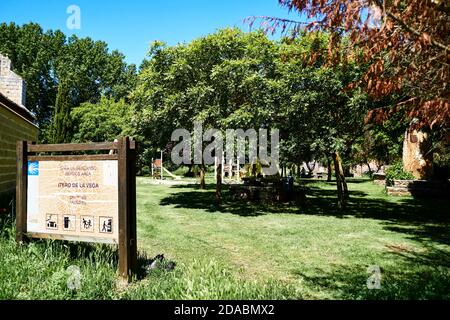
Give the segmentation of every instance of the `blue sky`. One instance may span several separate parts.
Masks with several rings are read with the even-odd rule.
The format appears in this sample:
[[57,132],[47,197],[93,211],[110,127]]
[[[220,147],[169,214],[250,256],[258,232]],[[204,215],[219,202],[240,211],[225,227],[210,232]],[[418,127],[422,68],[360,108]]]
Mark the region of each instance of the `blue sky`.
[[[181,42],[187,42],[198,37],[211,33],[220,28],[237,26],[248,32],[248,26],[242,22],[248,16],[272,16],[299,19],[295,14],[289,14],[287,9],[280,7],[277,0],[138,0],[4,0],[0,0],[0,22],[14,22],[20,25],[29,22],[37,22],[45,29],[61,29],[67,36],[74,33],[81,37],[88,36],[96,40],[103,40],[107,42],[111,50],[117,49],[126,55],[128,63],[140,64],[145,57],[150,43],[155,40],[164,41],[171,45]],[[73,4],[79,6],[81,13],[81,30],[71,30],[67,28],[66,22],[70,15],[66,13],[67,8]]]

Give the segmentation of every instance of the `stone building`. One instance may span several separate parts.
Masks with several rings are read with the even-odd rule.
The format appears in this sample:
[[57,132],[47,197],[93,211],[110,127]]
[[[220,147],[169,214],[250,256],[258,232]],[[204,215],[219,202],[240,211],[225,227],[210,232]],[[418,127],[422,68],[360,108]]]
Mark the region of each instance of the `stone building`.
[[25,106],[25,98],[26,92],[25,87],[25,83],[23,79],[12,71],[10,59],[0,54],[0,92],[10,100],[21,106]]
[[25,100],[25,84],[22,78],[16,74],[11,69],[11,63],[10,59],[0,54],[0,208],[5,206],[5,202],[10,200],[14,193],[16,177],[16,143],[21,140],[36,141],[38,136],[39,131],[38,127],[34,124],[35,118],[33,114],[24,106]]

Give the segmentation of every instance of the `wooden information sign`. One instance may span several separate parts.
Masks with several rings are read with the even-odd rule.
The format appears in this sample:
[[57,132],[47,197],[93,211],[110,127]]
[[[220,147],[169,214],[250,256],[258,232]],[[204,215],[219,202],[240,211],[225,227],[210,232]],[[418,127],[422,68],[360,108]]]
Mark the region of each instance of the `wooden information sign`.
[[[16,240],[22,242],[29,238],[45,238],[63,240],[115,244],[119,246],[119,272],[121,276],[130,280],[136,266],[137,247],[136,242],[136,187],[135,183],[136,143],[128,138],[122,138],[116,142],[104,143],[37,145],[22,141],[17,144],[17,182],[16,195],[17,199],[16,226],[17,231]],[[108,151],[108,153],[75,155],[48,155],[48,153],[67,153],[94,152],[96,151]]]

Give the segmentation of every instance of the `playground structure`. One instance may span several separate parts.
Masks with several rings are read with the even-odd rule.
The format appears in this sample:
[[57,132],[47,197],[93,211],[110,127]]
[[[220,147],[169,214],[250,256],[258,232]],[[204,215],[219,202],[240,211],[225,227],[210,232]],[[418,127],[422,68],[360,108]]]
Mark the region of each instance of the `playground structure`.
[[242,177],[243,176],[245,172],[241,170],[241,166],[238,159],[237,158],[235,163],[233,159],[232,159],[227,163],[226,163],[224,154],[222,151],[222,156],[220,157],[215,156],[214,175],[214,176],[217,182],[217,169],[220,163],[221,165],[221,175],[224,183],[226,180],[231,181],[235,180],[239,182],[240,182]]
[[234,200],[239,200],[248,201],[256,203],[274,204],[279,203],[295,203],[303,206],[306,202],[306,191],[304,187],[300,186],[294,186],[294,177],[284,177],[284,178],[273,176],[268,176],[266,177],[247,177],[243,178],[243,184],[234,184],[230,186],[230,190],[234,196]]
[[176,180],[181,180],[181,177],[175,175],[165,168],[163,162],[163,153],[161,150],[160,155],[160,159],[153,159],[152,157],[151,170],[151,175],[153,179],[155,179],[164,180],[164,176],[165,174]]

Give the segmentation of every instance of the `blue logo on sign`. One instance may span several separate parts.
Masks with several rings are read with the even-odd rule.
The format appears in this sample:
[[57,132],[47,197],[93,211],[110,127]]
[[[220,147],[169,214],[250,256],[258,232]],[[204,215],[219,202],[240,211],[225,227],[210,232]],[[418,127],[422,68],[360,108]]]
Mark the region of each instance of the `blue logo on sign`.
[[39,162],[28,162],[28,176],[38,176],[39,174]]

